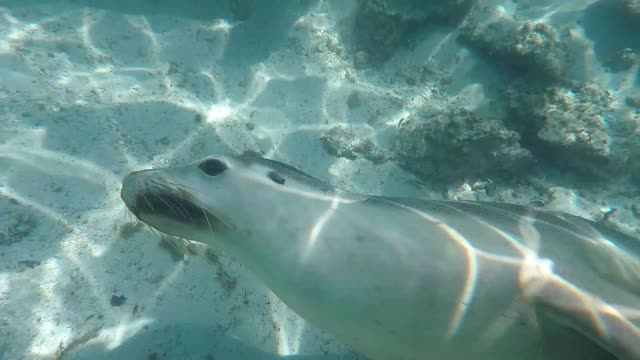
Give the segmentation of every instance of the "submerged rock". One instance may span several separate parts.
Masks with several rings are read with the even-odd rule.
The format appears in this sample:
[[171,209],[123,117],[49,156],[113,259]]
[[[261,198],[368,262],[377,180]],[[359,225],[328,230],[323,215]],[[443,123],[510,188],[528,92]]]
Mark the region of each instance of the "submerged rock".
[[519,136],[516,132],[509,130],[500,122],[494,119],[486,119],[468,110],[457,108],[448,110],[425,109],[403,121],[399,127],[393,147],[395,158],[400,165],[420,176],[438,180],[456,179],[462,177],[473,177],[488,176],[496,178],[509,178],[532,162],[532,157],[528,150],[522,148],[519,143]]
[[404,16],[390,6],[387,0],[361,0],[355,18],[354,32],[357,50],[355,59],[356,65],[362,66],[368,63],[375,65],[382,63],[389,59],[400,45],[405,40],[409,33],[415,30],[420,25],[420,19]]
[[513,86],[505,92],[514,127],[520,130],[532,151],[557,164],[574,169],[586,170],[593,169],[595,164],[603,164],[610,160],[611,141],[607,124],[612,108],[613,99],[609,93],[590,83],[582,83],[570,88],[553,86],[541,90],[530,89],[523,85]]
[[386,162],[388,158],[383,150],[376,146],[371,139],[361,136],[351,129],[346,127],[338,126],[328,131],[321,139],[326,150],[333,156],[346,158],[352,160],[359,158],[364,158],[376,164]]
[[637,58],[632,48],[626,48],[619,51],[613,56],[605,63],[605,67],[611,71],[616,72],[628,70],[634,66],[637,61]]
[[230,10],[235,19],[240,20],[246,20],[252,15],[256,8],[257,4],[257,0],[229,0],[228,5],[229,3]]
[[383,0],[360,0],[356,11],[353,31],[355,44],[354,55],[354,63],[360,67],[367,65],[378,65],[383,63],[391,57],[413,34],[429,25],[458,25],[469,12],[476,0],[415,0],[402,2]]
[[484,25],[471,21],[463,28],[460,35],[461,40],[485,52],[488,57],[505,63],[515,70],[540,76],[556,81],[565,79],[570,59],[568,48],[560,39],[557,30],[550,25],[545,23],[528,21],[523,23],[507,20],[501,20]]
[[623,9],[624,13],[631,17],[640,21],[640,0],[614,0],[617,4],[618,5]]
[[635,110],[635,112],[640,114],[640,95],[636,96],[629,96],[625,98],[625,104]]
[[430,24],[451,25],[458,25],[469,13],[476,0],[414,0],[409,2],[408,6],[403,12],[407,14],[418,14],[419,17],[427,19]]
[[516,117],[513,121],[528,134],[535,137],[532,142],[548,147],[549,151],[553,152],[553,157],[559,157],[565,160],[577,157],[590,161],[597,160],[603,160],[608,157],[610,141],[607,126],[607,116],[611,110],[613,100],[608,91],[603,91],[593,84],[585,83],[572,88],[568,88],[553,86],[540,91],[529,91],[517,87],[511,87],[506,93],[511,113]]

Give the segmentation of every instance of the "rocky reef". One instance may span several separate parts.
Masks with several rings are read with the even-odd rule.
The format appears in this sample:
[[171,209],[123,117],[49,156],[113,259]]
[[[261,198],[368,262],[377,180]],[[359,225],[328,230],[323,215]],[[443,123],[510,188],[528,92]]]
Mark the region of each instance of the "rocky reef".
[[461,40],[482,51],[483,55],[502,62],[517,71],[545,77],[551,80],[560,80],[565,78],[567,69],[570,65],[570,57],[567,47],[561,40],[557,30],[549,24],[539,22],[527,21],[520,23],[512,20],[502,19],[486,24],[481,24],[471,21],[462,28],[460,35]]
[[442,110],[426,108],[409,117],[399,126],[393,148],[395,159],[401,166],[425,178],[440,180],[450,178],[491,176],[508,178],[532,163],[531,152],[521,147],[519,134],[506,128],[501,122],[495,119],[486,119],[473,112],[460,108]]

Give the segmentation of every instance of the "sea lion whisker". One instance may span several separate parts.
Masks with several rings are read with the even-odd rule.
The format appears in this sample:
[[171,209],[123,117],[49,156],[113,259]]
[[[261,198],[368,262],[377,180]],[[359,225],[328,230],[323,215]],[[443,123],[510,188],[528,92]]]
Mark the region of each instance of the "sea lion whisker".
[[[150,180],[157,185],[166,188],[171,188],[174,190],[184,191],[184,189],[187,189],[191,191],[199,191],[195,188],[184,184],[179,184],[170,180],[166,179],[163,179],[162,183],[156,180]],[[166,186],[169,185],[171,186]]]
[[171,209],[176,215],[179,215],[186,219],[187,215],[181,212],[181,211],[171,204],[163,199],[161,196],[156,193],[153,193],[153,195],[167,207]]
[[208,217],[207,212],[204,208],[201,207],[202,212],[206,220],[210,233],[213,234],[213,232],[211,224]]
[[183,202],[176,202],[179,207],[181,207],[185,214],[188,221],[193,222],[193,220],[189,212],[184,206],[182,203]]
[[155,215],[156,211],[155,208],[149,200],[146,195],[147,194],[143,194],[142,196],[147,205]]
[[[177,199],[174,203],[182,209],[185,212],[180,214],[184,216],[183,217],[187,219],[191,222],[193,222],[193,220],[188,209],[185,207],[182,200],[186,199],[190,199],[191,197],[189,194],[181,190],[171,188],[169,192],[169,197],[173,199]],[[191,202],[191,200],[188,201]]]
[[166,181],[166,183],[173,186],[178,189],[186,189],[199,192],[196,188],[186,185],[182,184],[179,184],[171,181]]

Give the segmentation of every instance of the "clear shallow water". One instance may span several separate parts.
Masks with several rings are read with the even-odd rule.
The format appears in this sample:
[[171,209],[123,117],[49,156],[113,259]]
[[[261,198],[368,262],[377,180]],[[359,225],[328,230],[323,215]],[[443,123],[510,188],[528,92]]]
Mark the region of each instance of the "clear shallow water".
[[436,2],[421,6],[408,1],[381,3],[346,1],[224,1],[215,6],[174,1],[5,1],[0,6],[0,352],[5,358],[80,358],[142,356],[165,358],[275,358],[292,355],[323,359],[350,357],[349,349],[291,314],[248,273],[224,255],[212,266],[200,256],[177,262],[150,231],[126,225],[132,221],[117,193],[123,176],[131,170],[195,160],[205,155],[255,152],[292,164],[332,184],[361,193],[495,201],[541,205],[597,220],[606,216],[608,222],[634,234],[637,228],[638,118],[640,99],[638,59],[640,19],[623,1],[520,2]]

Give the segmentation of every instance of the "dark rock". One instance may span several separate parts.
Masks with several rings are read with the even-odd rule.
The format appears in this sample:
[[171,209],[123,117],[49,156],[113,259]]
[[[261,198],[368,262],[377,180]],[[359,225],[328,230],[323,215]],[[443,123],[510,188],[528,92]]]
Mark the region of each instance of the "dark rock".
[[127,298],[123,295],[118,296],[116,295],[112,295],[110,302],[111,306],[117,307],[122,305],[126,302]]

